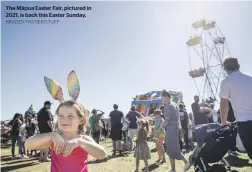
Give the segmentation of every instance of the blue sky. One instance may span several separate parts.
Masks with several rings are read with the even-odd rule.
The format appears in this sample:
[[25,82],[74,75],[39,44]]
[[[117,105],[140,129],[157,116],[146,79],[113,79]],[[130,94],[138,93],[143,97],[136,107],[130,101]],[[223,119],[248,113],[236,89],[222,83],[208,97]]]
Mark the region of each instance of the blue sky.
[[[68,2],[57,2],[53,3],[47,2],[40,3],[40,5],[73,5],[77,6],[88,5],[92,7],[92,11],[88,11],[86,19],[62,19],[58,25],[5,25],[5,6],[9,4],[14,5],[38,5],[37,3],[27,2],[2,2],[2,80],[1,84],[2,92],[2,109],[1,116],[3,120],[10,119],[17,112],[24,113],[32,103],[37,111],[42,107],[45,100],[53,101],[52,112],[56,109],[58,103],[52,99],[46,89],[43,79],[44,75],[50,77],[61,83],[64,89],[65,97],[68,97],[66,83],[67,76],[71,69],[75,69],[79,75],[81,87],[80,99],[89,110],[94,108],[101,109],[108,113],[112,110],[113,103],[119,104],[119,108],[126,114],[129,110],[132,97],[138,93],[143,93],[153,90],[160,90],[164,88],[182,91],[188,111],[191,111],[190,105],[193,101],[193,97],[197,92],[192,79],[187,75],[190,69],[188,57],[188,49],[185,42],[191,34],[191,23],[201,18],[209,20],[215,20],[226,38],[232,55],[238,57],[241,65],[241,70],[248,74],[252,75],[252,60],[251,56],[252,52],[251,45],[252,35],[251,30],[252,2]],[[200,61],[195,55],[192,62],[195,67],[200,67]]]

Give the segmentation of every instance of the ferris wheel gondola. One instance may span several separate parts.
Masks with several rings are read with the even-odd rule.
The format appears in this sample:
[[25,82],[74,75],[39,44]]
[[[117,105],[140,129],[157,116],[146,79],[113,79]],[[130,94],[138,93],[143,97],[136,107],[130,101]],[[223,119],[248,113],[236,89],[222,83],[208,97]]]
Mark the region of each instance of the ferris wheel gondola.
[[207,21],[203,19],[198,21],[197,21],[192,24],[192,31],[191,35],[189,39],[186,43],[188,47],[189,53],[189,57],[190,67],[189,76],[192,77],[199,95],[203,103],[208,103],[206,104],[213,103],[219,100],[218,91],[221,79],[225,76],[224,71],[222,67],[224,57],[230,54],[226,39],[217,25],[215,21]]

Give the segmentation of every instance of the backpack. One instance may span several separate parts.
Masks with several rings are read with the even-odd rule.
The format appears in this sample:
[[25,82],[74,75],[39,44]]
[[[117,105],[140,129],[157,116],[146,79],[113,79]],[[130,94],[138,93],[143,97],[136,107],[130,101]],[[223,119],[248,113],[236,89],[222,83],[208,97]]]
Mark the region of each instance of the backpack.
[[102,129],[103,129],[103,125],[101,121],[102,120],[97,120],[95,123],[95,130],[98,131]]

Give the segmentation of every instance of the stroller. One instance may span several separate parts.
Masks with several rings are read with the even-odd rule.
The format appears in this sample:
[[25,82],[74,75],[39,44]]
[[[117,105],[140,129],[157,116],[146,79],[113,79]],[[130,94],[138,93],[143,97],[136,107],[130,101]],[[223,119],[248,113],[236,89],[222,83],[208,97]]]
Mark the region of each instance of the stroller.
[[5,127],[1,126],[1,144],[7,144],[7,143],[11,138],[11,128],[7,127]]
[[[193,164],[195,168],[195,172],[226,172],[231,171],[230,166],[226,160],[225,161],[224,157],[230,148],[230,142],[236,128],[236,123],[232,123],[230,126],[220,127],[220,125],[216,123],[212,123],[210,124],[205,124],[197,126],[196,127],[194,132],[194,136],[197,143],[197,145],[195,149],[191,152],[189,156],[189,160],[190,166]],[[223,164],[217,164],[220,160]],[[209,166],[210,163],[214,165]]]

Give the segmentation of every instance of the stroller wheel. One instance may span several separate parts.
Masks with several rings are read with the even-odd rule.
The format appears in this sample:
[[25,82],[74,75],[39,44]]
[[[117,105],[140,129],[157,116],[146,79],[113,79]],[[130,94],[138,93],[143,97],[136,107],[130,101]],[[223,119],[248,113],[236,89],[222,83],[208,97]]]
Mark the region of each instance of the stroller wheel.
[[195,168],[195,172],[200,172],[202,171],[198,168]]
[[207,172],[227,172],[227,168],[226,170],[225,166],[218,164],[213,164],[215,165],[211,166]]

